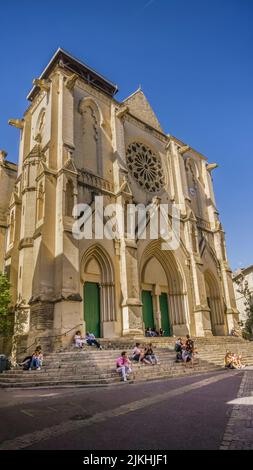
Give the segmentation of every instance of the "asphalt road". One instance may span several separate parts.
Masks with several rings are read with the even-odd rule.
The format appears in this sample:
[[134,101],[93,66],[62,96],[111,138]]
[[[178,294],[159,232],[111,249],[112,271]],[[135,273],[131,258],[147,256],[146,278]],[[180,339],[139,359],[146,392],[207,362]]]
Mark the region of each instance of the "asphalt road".
[[17,390],[0,390],[0,449],[45,449],[112,450],[116,449],[125,450],[219,449],[232,408],[230,402],[236,398],[244,372],[230,371],[221,372],[140,384],[121,384],[115,387],[99,388],[84,388]]

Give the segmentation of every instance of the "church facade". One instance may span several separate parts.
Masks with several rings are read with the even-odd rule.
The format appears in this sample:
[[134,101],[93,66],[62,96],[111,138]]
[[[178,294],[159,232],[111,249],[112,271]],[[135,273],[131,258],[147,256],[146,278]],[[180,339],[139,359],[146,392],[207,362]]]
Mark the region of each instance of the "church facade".
[[[11,282],[16,324],[22,323],[15,333],[19,346],[26,347],[36,341],[50,348],[57,342],[68,343],[76,330],[91,331],[98,337],[111,338],[143,335],[145,328],[162,328],[166,335],[226,335],[238,318],[230,270],[226,254],[225,239],[215,202],[212,181],[212,172],[217,165],[208,163],[207,158],[174,136],[165,134],[144,93],[139,89],[122,102],[116,100],[117,87],[92,69],[59,48],[27,96],[30,104],[22,119],[11,119],[8,123],[20,129],[20,151],[17,177],[9,205],[9,229],[5,247],[5,267]],[[172,227],[173,206],[179,207],[179,230],[177,248],[161,250],[161,236],[153,237],[150,229],[151,217],[148,213],[144,226],[146,237],[140,237],[135,229],[133,235],[124,230],[123,236],[112,238],[96,235],[93,222],[91,238],[73,237],[74,209],[77,204],[86,204],[94,215],[97,197],[103,197],[103,207],[118,203],[125,214],[128,204],[159,207],[166,205],[169,213],[165,216],[168,228]],[[105,212],[101,219],[108,220]]]

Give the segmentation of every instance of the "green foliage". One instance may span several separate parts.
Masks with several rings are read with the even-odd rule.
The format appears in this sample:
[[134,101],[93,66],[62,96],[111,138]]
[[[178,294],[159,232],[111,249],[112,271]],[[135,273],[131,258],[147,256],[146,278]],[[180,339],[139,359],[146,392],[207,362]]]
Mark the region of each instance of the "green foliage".
[[0,335],[4,335],[5,336],[11,333],[11,332],[13,325],[13,320],[12,316],[10,312],[10,304],[11,300],[10,289],[10,284],[5,274],[1,273],[0,274]]
[[253,305],[251,305],[248,311],[247,319],[244,326],[243,333],[243,337],[246,339],[252,339],[253,335]]

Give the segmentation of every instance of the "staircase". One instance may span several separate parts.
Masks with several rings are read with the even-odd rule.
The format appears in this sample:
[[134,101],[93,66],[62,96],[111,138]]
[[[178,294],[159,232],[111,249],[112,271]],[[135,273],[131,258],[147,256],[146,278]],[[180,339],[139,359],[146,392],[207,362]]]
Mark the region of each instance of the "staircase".
[[[45,356],[43,366],[40,371],[25,371],[15,368],[0,374],[0,387],[5,388],[15,387],[26,388],[40,386],[85,386],[89,387],[104,386],[121,383],[119,375],[115,370],[116,359],[125,349],[130,356],[135,340],[123,338],[111,341],[101,340],[104,349],[100,351],[93,347],[87,347],[83,350],[72,349],[67,351],[50,353]],[[174,348],[175,338],[151,338],[154,350],[159,359],[160,365],[153,366],[133,363],[133,372],[129,378],[133,381],[147,381],[192,374],[209,372],[221,370],[224,365],[224,357],[227,349],[242,354],[244,364],[253,365],[253,343],[245,341],[239,338],[227,337],[212,337],[210,338],[195,338],[195,343],[198,350],[193,368],[175,362],[175,355]],[[150,342],[150,338],[140,338],[141,344]]]

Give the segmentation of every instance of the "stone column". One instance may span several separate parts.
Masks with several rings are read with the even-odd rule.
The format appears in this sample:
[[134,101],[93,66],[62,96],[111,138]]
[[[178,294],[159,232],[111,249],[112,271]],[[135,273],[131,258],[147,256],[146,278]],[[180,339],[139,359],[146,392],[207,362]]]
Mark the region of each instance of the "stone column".
[[161,318],[160,304],[160,300],[161,290],[159,284],[156,284],[153,289],[152,295],[153,301],[153,308],[155,320],[155,325],[158,330],[162,327]]
[[177,336],[181,336],[185,335],[189,333],[189,325],[186,318],[184,318],[184,313],[186,310],[185,298],[185,294],[176,294],[171,293],[169,296],[169,312],[173,334]]
[[167,148],[169,151],[171,155],[172,159],[171,159],[174,170],[175,176],[176,200],[176,203],[181,205],[181,209],[182,213],[186,214],[185,197],[183,187],[183,183],[181,171],[180,159],[183,158],[179,155],[176,144],[171,140],[167,146]]
[[216,220],[216,215],[217,211],[215,205],[214,193],[213,191],[212,178],[210,173],[207,169],[207,163],[206,161],[202,161],[202,172],[205,189],[206,195],[208,200],[211,201],[211,204],[208,204],[207,208],[208,212],[208,216],[211,228],[211,229],[215,230]]
[[122,325],[122,331],[123,335],[143,335],[144,329],[142,315],[142,303],[140,300],[140,290],[137,259],[137,246],[135,241],[133,240],[122,239],[120,245],[120,279],[123,298],[122,305],[122,314],[123,318]]
[[202,263],[198,256],[194,255],[191,237],[191,222],[187,221],[185,224],[185,233],[186,247],[190,254],[190,275],[192,284],[193,292],[193,310],[195,325],[195,332],[196,336],[206,336],[212,335],[211,326],[210,314],[210,310],[206,302],[206,297],[202,294],[205,293],[205,284],[203,275],[200,268]]

